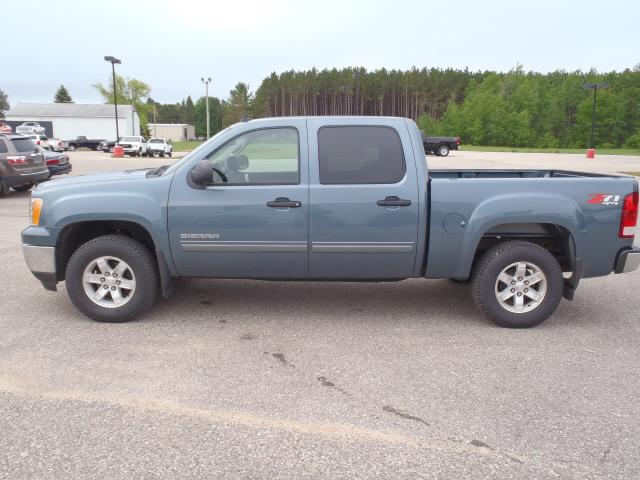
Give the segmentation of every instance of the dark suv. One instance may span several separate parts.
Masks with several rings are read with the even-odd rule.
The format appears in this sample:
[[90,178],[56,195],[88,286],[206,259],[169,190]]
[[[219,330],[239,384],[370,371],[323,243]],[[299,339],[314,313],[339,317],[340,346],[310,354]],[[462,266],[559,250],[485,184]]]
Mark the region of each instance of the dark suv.
[[17,191],[26,191],[30,189],[37,183],[46,180],[49,176],[49,171],[45,162],[42,154],[37,151],[34,143],[29,137],[15,134],[0,134],[0,195],[7,194],[10,187]]

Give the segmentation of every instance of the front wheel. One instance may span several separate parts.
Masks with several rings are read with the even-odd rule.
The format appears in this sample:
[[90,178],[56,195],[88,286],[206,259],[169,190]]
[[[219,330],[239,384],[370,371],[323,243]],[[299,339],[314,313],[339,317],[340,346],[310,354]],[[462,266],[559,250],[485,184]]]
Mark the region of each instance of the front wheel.
[[99,322],[125,322],[139,315],[152,306],[158,294],[158,275],[155,260],[147,248],[138,241],[123,235],[106,235],[89,241],[78,248],[69,260],[66,270],[65,279],[69,297],[76,307],[85,315]]
[[484,314],[500,326],[512,328],[527,328],[541,323],[553,313],[561,300],[564,282],[561,268],[555,257],[549,252],[538,245],[524,241],[507,241],[491,248],[480,258],[474,270],[472,280],[472,293],[474,302]]

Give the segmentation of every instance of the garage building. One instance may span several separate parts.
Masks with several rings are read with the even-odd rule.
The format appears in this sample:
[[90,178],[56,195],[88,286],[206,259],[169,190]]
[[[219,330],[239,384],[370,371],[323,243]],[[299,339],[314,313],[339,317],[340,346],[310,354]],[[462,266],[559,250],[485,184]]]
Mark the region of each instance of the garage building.
[[150,136],[163,138],[174,141],[184,141],[195,140],[195,126],[188,124],[177,124],[149,123],[147,124]]
[[[17,103],[5,115],[5,121],[15,130],[23,121],[35,121],[45,128],[45,133],[48,137],[66,140],[80,136],[103,139],[114,140],[116,136],[114,104],[36,103]],[[140,135],[140,121],[136,111],[131,105],[118,105],[118,124],[120,135]]]

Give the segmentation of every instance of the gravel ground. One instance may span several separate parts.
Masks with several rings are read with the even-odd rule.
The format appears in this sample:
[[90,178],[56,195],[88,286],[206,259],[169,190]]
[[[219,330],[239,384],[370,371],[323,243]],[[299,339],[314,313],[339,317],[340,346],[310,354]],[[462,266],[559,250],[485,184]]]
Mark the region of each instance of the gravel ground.
[[[20,249],[19,231],[27,224],[28,194],[14,193],[0,201],[0,306],[0,479],[251,478],[515,478],[640,478],[640,327],[638,323],[640,272],[583,281],[573,302],[563,301],[555,315],[540,327],[527,330],[497,329],[473,308],[467,286],[446,281],[420,280],[374,284],[182,280],[174,297],[160,302],[142,320],[120,325],[99,324],[82,317],[71,304],[62,285],[58,294],[45,291],[26,269]],[[447,159],[428,158],[436,168],[561,168],[598,171],[640,170],[640,158],[600,156],[594,161],[575,155],[454,152]],[[75,174],[167,163],[167,159],[110,159],[107,154],[79,151],[71,154]]]

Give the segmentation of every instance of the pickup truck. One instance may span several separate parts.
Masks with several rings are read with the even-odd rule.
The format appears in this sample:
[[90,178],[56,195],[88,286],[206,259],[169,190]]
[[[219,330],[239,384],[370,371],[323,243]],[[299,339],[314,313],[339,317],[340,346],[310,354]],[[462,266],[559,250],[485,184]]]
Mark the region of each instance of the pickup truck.
[[458,150],[460,143],[460,137],[432,137],[428,136],[423,132],[421,132],[423,145],[425,152],[445,157],[449,154],[450,150]]
[[556,308],[562,297],[572,299],[580,279],[633,271],[640,264],[640,249],[633,246],[638,207],[638,185],[635,178],[556,170],[428,170],[420,132],[412,119],[369,117],[300,117],[262,119],[240,122],[224,130],[170,166],[81,176],[42,184],[31,195],[31,225],[22,232],[23,253],[29,268],[46,289],[55,291],[57,282],[65,281],[69,298],[84,315],[102,322],[128,321],[148,309],[160,295],[169,296],[178,277],[345,281],[396,281],[409,278],[440,278],[471,282],[471,296],[482,312],[500,326],[526,328],[544,321]]
[[63,142],[64,147],[68,150],[75,150],[79,148],[88,148],[92,150],[97,150],[99,145],[104,139],[89,139],[85,136],[77,136],[76,138],[71,140],[67,140]]
[[172,156],[172,144],[165,139],[161,138],[154,137],[150,138],[147,144],[147,156],[154,157],[157,153],[160,157],[164,157],[166,155],[170,157]]
[[148,146],[147,141],[143,136],[128,136],[120,138],[118,144],[123,147],[124,153],[130,156],[137,156],[139,157],[147,155]]

